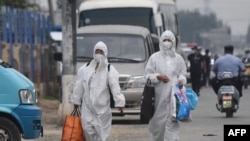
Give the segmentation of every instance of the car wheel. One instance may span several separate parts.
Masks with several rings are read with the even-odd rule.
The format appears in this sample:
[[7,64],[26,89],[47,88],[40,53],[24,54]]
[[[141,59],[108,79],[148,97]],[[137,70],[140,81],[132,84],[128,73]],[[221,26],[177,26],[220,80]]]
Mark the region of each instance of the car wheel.
[[10,120],[4,117],[0,117],[0,140],[3,141],[1,140],[6,141],[21,141],[21,134],[19,130],[15,124]]

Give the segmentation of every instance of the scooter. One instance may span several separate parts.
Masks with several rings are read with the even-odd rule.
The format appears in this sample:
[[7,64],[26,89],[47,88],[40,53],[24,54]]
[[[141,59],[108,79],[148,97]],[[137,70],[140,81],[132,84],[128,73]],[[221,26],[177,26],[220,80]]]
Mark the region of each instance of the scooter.
[[233,84],[233,76],[231,72],[224,72],[223,74],[223,78],[221,87],[219,88],[217,96],[218,100],[218,102],[216,105],[217,110],[221,112],[222,113],[226,113],[226,117],[233,117],[233,114],[238,111],[240,99],[239,95],[239,91],[237,89]]

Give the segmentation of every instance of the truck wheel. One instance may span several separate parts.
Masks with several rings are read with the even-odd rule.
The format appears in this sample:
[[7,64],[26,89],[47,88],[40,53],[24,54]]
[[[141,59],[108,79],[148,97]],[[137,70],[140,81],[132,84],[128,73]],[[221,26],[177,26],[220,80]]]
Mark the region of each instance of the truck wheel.
[[2,117],[0,117],[0,140],[3,141],[1,140],[6,141],[21,141],[21,134],[19,130],[15,124],[10,120],[6,118]]

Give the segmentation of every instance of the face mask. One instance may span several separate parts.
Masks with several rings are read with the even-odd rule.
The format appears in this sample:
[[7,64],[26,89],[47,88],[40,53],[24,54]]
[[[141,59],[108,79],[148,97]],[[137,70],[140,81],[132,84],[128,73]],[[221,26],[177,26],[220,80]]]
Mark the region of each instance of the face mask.
[[172,43],[167,41],[165,41],[164,43],[163,41],[162,48],[162,49],[166,51],[167,50],[171,49],[172,47]]
[[94,57],[95,61],[100,63],[104,58],[104,56],[100,54],[95,54]]

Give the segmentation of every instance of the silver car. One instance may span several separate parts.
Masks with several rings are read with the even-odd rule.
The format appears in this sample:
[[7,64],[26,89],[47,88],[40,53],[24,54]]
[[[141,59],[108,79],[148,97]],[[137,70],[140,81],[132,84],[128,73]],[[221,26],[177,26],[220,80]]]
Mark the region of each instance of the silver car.
[[[93,48],[97,41],[101,41],[106,42],[108,49],[108,59],[109,63],[113,65],[117,69],[120,74],[119,82],[122,92],[125,96],[126,100],[126,107],[124,110],[124,114],[139,114],[140,112],[141,97],[145,82],[144,75],[144,69],[150,55],[154,53],[155,50],[151,34],[150,34],[149,30],[143,27],[136,26],[122,25],[95,25],[91,26],[87,26],[83,27],[77,29],[77,40],[76,53],[77,69],[84,63],[88,62],[92,59],[93,55]],[[120,112],[116,109],[113,109],[113,114]],[[157,47],[159,45],[156,43]]]

